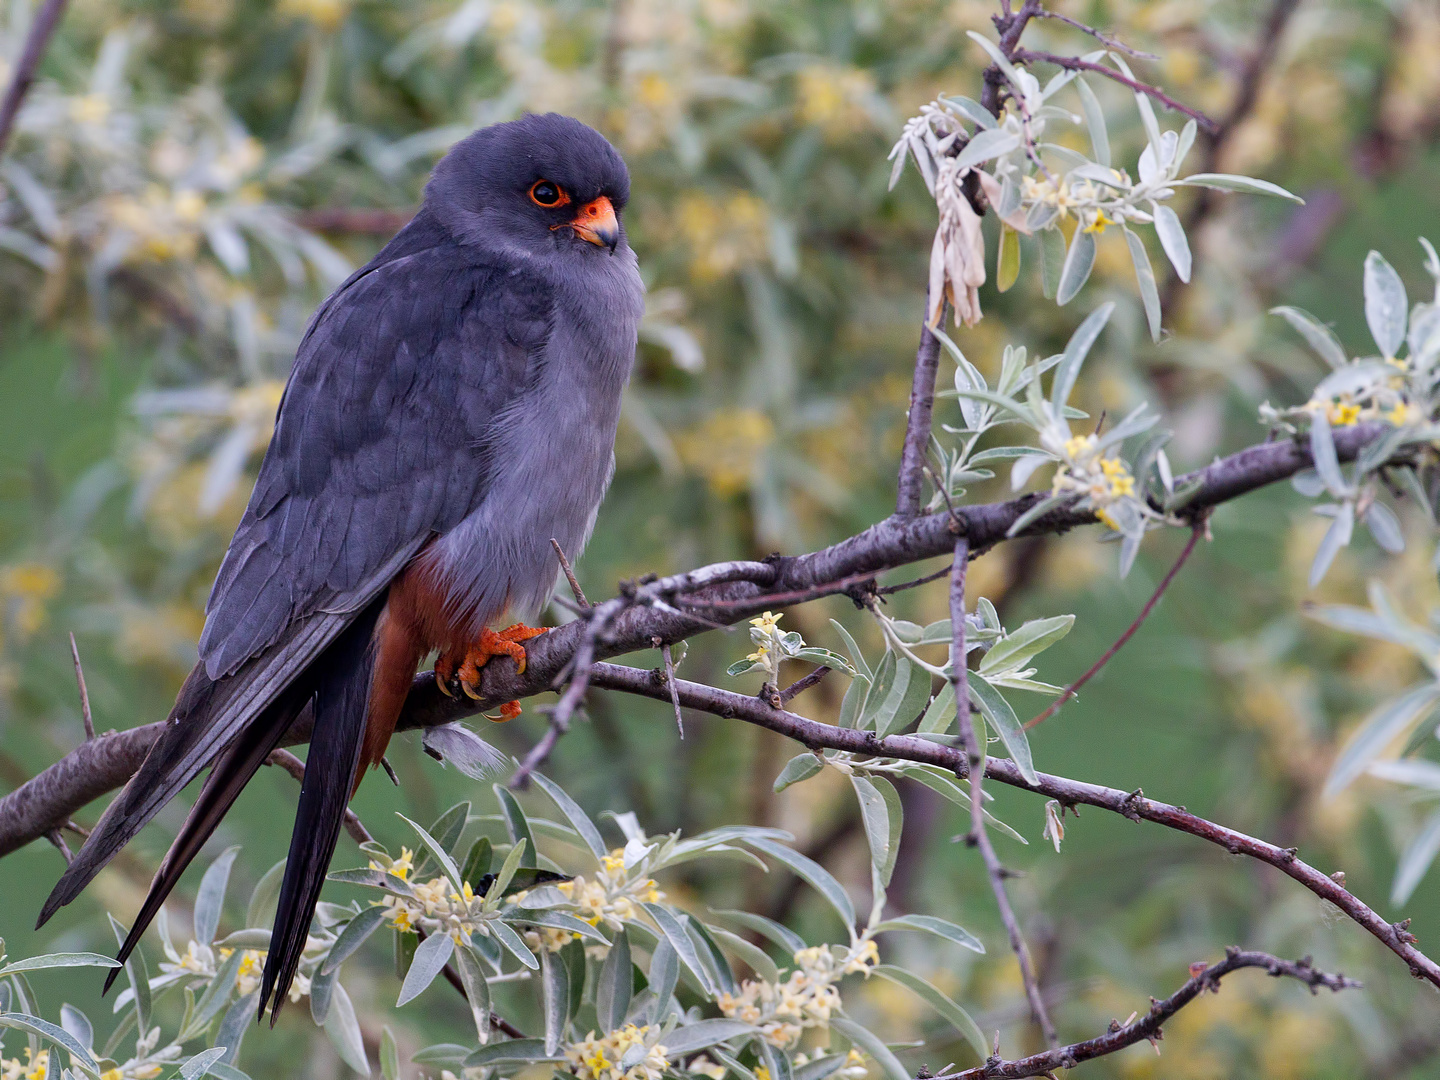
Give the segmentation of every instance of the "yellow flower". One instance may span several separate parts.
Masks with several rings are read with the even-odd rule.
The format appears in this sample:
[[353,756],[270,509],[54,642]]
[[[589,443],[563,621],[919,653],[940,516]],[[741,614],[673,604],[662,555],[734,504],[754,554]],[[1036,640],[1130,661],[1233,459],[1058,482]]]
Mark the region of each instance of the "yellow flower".
[[1349,426],[1354,424],[1358,421],[1361,410],[1359,405],[1348,402],[1332,405],[1328,411],[1328,417],[1333,426]]
[[1074,436],[1065,442],[1065,453],[1072,458],[1077,458],[1093,448],[1096,443],[1096,438],[1093,434],[1084,436]]
[[1108,225],[1116,224],[1116,221],[1108,217],[1103,210],[1097,210],[1093,221],[1084,227],[1084,232],[1095,234],[1102,234]]
[[110,103],[103,94],[90,94],[72,99],[69,109],[71,119],[78,124],[93,125],[99,124],[106,120],[110,111]]
[[1417,412],[1409,403],[1401,401],[1390,410],[1384,414],[1386,420],[1396,427],[1401,427],[1411,422],[1415,419]]
[[768,632],[772,632],[777,630],[779,622],[784,615],[776,615],[766,610],[761,616],[750,620],[751,625]]

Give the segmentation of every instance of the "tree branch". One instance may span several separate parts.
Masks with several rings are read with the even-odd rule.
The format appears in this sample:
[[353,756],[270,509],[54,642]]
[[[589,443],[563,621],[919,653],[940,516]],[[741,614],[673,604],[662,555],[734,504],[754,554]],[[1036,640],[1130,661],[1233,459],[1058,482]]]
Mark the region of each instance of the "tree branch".
[[[1039,772],[1035,785],[1026,781],[1010,758],[987,758],[983,777],[1050,798],[1067,807],[1087,805],[1113,812],[1134,821],[1147,821],[1203,839],[1233,854],[1244,855],[1273,866],[1337,908],[1406,962],[1412,974],[1440,988],[1440,965],[1418,950],[1405,922],[1392,925],[1332,877],[1300,860],[1294,848],[1283,848],[1196,816],[1182,807],[1146,798],[1140,790],[1129,792]],[[913,736],[896,735],[881,739],[872,731],[836,727],[773,708],[761,699],[677,679],[677,692],[685,707],[729,719],[739,719],[786,735],[812,750],[831,749],[929,764],[964,776],[968,767],[960,749]],[[657,672],[598,662],[592,674],[592,685],[668,702],[670,694]]]
[[1013,54],[1013,59],[1021,63],[1044,62],[1069,70],[1087,71],[1102,75],[1135,91],[1147,95],[1166,108],[1183,114],[1195,120],[1200,128],[1211,134],[1217,133],[1220,126],[1203,112],[1186,105],[1173,98],[1156,86],[1138,81],[1108,66],[1076,57],[1070,57],[1043,51],[1016,49]]
[[[681,599],[709,611],[716,621],[733,624],[764,610],[766,597],[780,590],[805,590],[814,597],[845,591],[837,584],[859,575],[869,576],[953,551],[956,527],[949,513],[887,519],[833,546],[804,555],[714,564],[687,573],[628,586],[628,592],[592,609],[592,617],[550,631],[529,643],[527,672],[519,676],[512,661],[494,661],[481,670],[482,698],[451,698],[435,686],[432,672],[416,677],[398,725],[402,731],[444,724],[509,701],[553,690],[572,664],[582,640],[603,607],[615,616],[605,633],[595,638],[594,655],[602,659],[653,647],[654,637],[672,644],[716,625],[682,611],[670,601]],[[134,774],[162,729],[162,721],[91,739],[0,799],[0,857],[64,825],[81,808],[124,783]],[[1255,445],[1178,479],[1177,486],[1199,485],[1183,512],[1193,517],[1216,505],[1288,477],[1312,464],[1306,443],[1288,440]],[[981,552],[1006,539],[1007,529],[1043,495],[1035,494],[1006,502],[956,508],[973,552]],[[1346,462],[1387,427],[1377,421],[1336,430],[1335,439],[1339,459]],[[1031,523],[1020,535],[1055,533],[1095,521],[1093,514],[1069,510],[1052,512]],[[309,729],[301,725],[289,731],[287,745],[308,741]],[[705,607],[709,602],[722,600],[727,606]]]
[[[907,416],[907,426],[899,470],[896,512],[897,516],[907,517],[919,514],[925,467],[931,437],[935,386],[940,348],[939,340],[922,318],[921,335],[917,353]],[[940,323],[944,321],[946,306],[942,302]],[[929,312],[929,300],[927,296],[925,311]]]
[[1018,963],[1032,1016],[1041,1030],[1047,1046],[1053,1049],[1058,1045],[1058,1036],[1043,999],[1033,961],[1009,898],[1005,883],[1006,873],[986,829],[982,786],[985,757],[984,746],[975,732],[969,698],[965,621],[965,582],[969,556],[969,541],[963,536],[956,541],[950,587],[950,606],[952,633],[951,666],[961,747],[966,759],[965,775],[969,777],[971,826],[966,842],[980,851],[1001,918]]
[[1157,1041],[1162,1038],[1162,1025],[1206,991],[1218,994],[1221,978],[1242,968],[1261,968],[1275,978],[1286,977],[1301,981],[1315,994],[1322,986],[1334,992],[1363,985],[1342,975],[1324,973],[1313,968],[1309,957],[1296,962],[1286,961],[1262,952],[1245,951],[1232,947],[1226,950],[1226,958],[1212,965],[1196,964],[1191,966],[1192,975],[1174,994],[1163,1000],[1152,999],[1151,1008],[1145,1016],[1124,1025],[1112,1020],[1109,1030],[1102,1036],[1017,1060],[1003,1061],[996,1055],[980,1066],[959,1072],[945,1074],[935,1080],[990,1080],[994,1078],[1022,1078],[1051,1075],[1055,1070],[1072,1068],[1078,1063],[1108,1055],[1142,1041]]
[[41,62],[64,11],[66,0],[46,0],[32,23],[21,55],[0,106],[0,155],[4,152],[23,101],[32,86]]

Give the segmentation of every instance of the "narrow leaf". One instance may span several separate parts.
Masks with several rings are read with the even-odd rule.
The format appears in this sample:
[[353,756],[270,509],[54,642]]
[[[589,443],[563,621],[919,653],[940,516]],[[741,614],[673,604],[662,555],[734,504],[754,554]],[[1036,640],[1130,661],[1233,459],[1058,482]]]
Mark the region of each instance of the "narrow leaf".
[[1057,305],[1063,306],[1076,296],[1088,279],[1093,268],[1097,250],[1095,234],[1077,227],[1072,237],[1060,275],[1055,298]]
[[196,940],[204,944],[210,944],[215,938],[232,864],[240,850],[239,845],[228,848],[212,862],[203,875],[194,908],[194,924]]
[[455,948],[455,943],[448,933],[433,933],[419,944],[409,969],[405,976],[396,1004],[397,1008],[403,1006],[423,992],[447,964]]
[[1152,342],[1159,343],[1162,327],[1162,310],[1155,275],[1143,241],[1140,237],[1129,229],[1122,227],[1134,268],[1145,311]]
[[1172,209],[1165,205],[1152,202],[1154,225],[1161,244],[1182,282],[1189,282],[1191,273],[1192,258],[1185,231],[1178,217]]
[[1010,756],[1027,782],[1035,785],[1038,781],[1025,732],[1009,703],[984,677],[977,674],[968,681],[971,698],[1000,737]]
[[1428,715],[1440,699],[1440,685],[1428,682],[1412,687],[1399,696],[1380,705],[1365,720],[1347,742],[1336,761],[1326,782],[1323,794],[1332,797],[1359,776],[1393,743],[1404,735],[1410,728]]
[[596,989],[596,1008],[597,1016],[603,1032],[617,1031],[623,1024],[630,1003],[633,987],[631,952],[628,935],[622,928],[614,936],[612,946],[602,965]]
[[929,1004],[963,1036],[982,1061],[989,1056],[990,1048],[978,1025],[966,1011],[931,983],[921,977],[895,965],[881,964],[873,968],[871,973],[889,980],[910,990]]
[[1372,250],[1367,256],[1364,266],[1364,295],[1366,319],[1373,338],[1383,357],[1392,359],[1405,341],[1408,304],[1405,288],[1397,272],[1379,252]]
[[831,905],[841,917],[847,929],[853,928],[855,921],[854,907],[848,895],[838,881],[817,863],[792,849],[768,839],[760,838],[745,838],[749,845],[783,863],[818,891]]

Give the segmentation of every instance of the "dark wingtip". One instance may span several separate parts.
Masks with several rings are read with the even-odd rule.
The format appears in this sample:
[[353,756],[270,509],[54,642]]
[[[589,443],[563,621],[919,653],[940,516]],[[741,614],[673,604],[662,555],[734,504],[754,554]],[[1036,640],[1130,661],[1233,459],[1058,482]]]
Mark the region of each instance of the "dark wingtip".
[[120,972],[123,968],[118,967],[110,969],[107,975],[102,990],[102,997],[108,994],[115,982]]
[[39,930],[63,906],[69,903],[74,897],[74,892],[67,887],[71,875],[67,871],[56,884],[42,906],[34,929]]

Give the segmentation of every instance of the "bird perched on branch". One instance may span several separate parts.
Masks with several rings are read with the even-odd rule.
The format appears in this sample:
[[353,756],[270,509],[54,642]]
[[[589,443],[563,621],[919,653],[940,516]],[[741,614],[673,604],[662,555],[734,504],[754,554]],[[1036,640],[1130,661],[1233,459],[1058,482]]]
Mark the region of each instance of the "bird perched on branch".
[[[254,773],[302,713],[314,714],[310,748],[260,996],[260,1014],[272,1002],[272,1022],[293,980],[349,799],[365,770],[382,759],[419,662],[436,649],[439,684],[478,696],[479,669],[494,656],[525,664],[524,641],[543,631],[519,623],[496,632],[501,617],[537,615],[558,576],[550,538],[572,553],[583,547],[614,469],[613,444],[643,306],[643,287],[619,217],[630,187],[625,164],[604,137],[578,121],[552,114],[487,127],[458,143],[435,168],[418,215],[319,307],[301,343],[251,500],[223,561],[209,601],[199,655],[162,733],[141,768],[108,809],[43,906],[40,924],[75,896],[160,809],[208,765],[211,770],[118,955],[126,958],[180,876]],[[503,719],[519,713],[514,701],[501,709]]]

